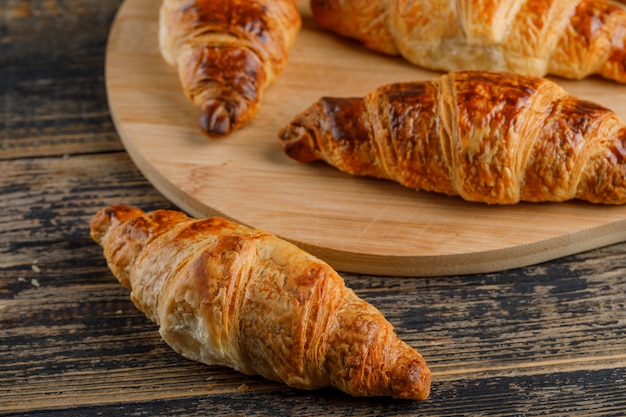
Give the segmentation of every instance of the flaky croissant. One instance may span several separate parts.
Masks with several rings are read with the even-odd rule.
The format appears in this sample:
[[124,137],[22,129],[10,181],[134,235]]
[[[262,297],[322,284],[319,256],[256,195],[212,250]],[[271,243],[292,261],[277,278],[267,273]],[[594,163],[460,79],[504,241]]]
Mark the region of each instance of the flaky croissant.
[[330,266],[286,241],[263,231],[249,228],[221,218],[193,219],[178,211],[160,210],[148,213],[129,206],[110,206],[99,211],[91,220],[91,237],[102,246],[109,268],[122,284],[131,290],[131,298],[137,307],[158,325],[161,336],[174,349],[187,358],[208,364],[229,366],[245,374],[257,374],[298,388],[309,389],[333,386],[355,396],[386,396],[422,400],[430,394],[430,372],[421,355],[396,336],[392,326],[375,307],[359,298]]
[[201,109],[200,127],[208,137],[220,137],[228,134],[250,120],[258,112],[264,89],[274,81],[287,65],[288,53],[294,43],[301,24],[301,19],[295,0],[163,0],[160,10],[159,27],[159,48],[165,61],[177,68],[183,91],[192,102]]
[[447,71],[468,70],[491,70],[510,71],[537,76],[551,74],[569,78],[580,79],[594,73],[619,82],[626,82],[626,10],[624,6],[607,0],[472,0],[468,1],[398,0],[311,0],[311,7],[316,20],[324,27],[341,35],[357,39],[370,49],[383,53],[402,56],[412,63],[425,68]]
[[384,85],[362,98],[321,98],[281,130],[279,143],[288,156],[300,162],[323,160],[346,173],[389,179],[411,188],[461,196],[465,200],[499,204],[512,204],[521,201],[541,202],[580,199],[595,203],[622,204],[626,202],[626,127],[612,111],[568,94],[557,84],[546,79],[499,72],[466,71],[449,73],[431,81]]

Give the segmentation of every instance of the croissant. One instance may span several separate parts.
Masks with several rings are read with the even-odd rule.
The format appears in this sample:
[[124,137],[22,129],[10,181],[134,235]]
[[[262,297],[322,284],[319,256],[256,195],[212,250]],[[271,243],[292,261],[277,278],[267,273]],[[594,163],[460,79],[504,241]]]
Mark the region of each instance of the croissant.
[[430,69],[447,71],[470,70],[510,71],[535,76],[551,74],[567,78],[579,79],[596,74],[622,83],[626,82],[626,10],[624,6],[607,0],[518,0],[504,1],[496,0],[444,1],[422,0],[417,1],[355,0],[310,0],[314,17],[321,26],[338,34],[355,39],[374,51],[392,55],[401,55],[415,65]]
[[288,53],[294,43],[301,24],[301,17],[294,0],[163,0],[160,10],[159,25],[159,46],[162,57],[169,64],[177,68],[183,91],[190,100],[201,109],[200,126],[206,135],[213,138],[225,136],[253,118],[259,109],[263,92],[274,81],[287,65]]
[[118,205],[101,209],[91,220],[91,237],[102,246],[109,268],[122,284],[131,290],[131,298],[135,305],[157,324],[164,340],[184,357],[207,364],[228,366],[245,374],[258,374],[296,388],[311,389],[333,386],[355,396],[383,396],[419,400],[427,399],[430,389],[430,371],[419,353],[396,336],[392,326],[376,308],[358,297],[329,265],[291,244],[267,232],[246,227],[221,218],[193,219],[178,211],[158,210],[147,214],[134,207]]
[[464,200],[496,204],[513,204],[520,201],[541,202],[549,201],[558,202],[576,198],[594,203],[621,204],[626,203],[626,127],[611,110],[568,94],[557,84],[544,78],[525,76],[513,73],[480,71],[451,72],[431,81],[399,83],[382,86],[363,97],[349,98],[322,98],[296,117],[279,132],[279,143],[288,156],[300,162],[322,160],[349,174],[389,179],[411,188],[461,196]]

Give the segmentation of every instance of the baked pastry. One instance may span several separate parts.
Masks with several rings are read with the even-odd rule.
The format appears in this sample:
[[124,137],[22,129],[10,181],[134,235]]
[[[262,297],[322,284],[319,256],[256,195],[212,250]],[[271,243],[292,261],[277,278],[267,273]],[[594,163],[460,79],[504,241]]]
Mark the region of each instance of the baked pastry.
[[450,73],[429,81],[385,85],[360,98],[322,98],[296,117],[280,131],[280,145],[289,157],[301,162],[322,160],[349,174],[389,179],[411,188],[461,196],[466,200],[497,204],[512,204],[522,201],[538,202],[580,199],[595,203],[622,204],[626,201],[626,127],[615,113],[601,106],[570,95],[554,82],[542,78],[502,72],[463,71]]
[[201,109],[200,125],[204,133],[210,137],[222,137],[246,123],[258,112],[264,89],[274,82],[287,64],[289,50],[294,44],[301,25],[301,16],[294,0],[163,0],[160,10],[159,27],[159,46],[162,56],[167,63],[177,68],[183,91],[190,100]]
[[91,220],[91,237],[102,246],[110,269],[122,284],[131,290],[131,298],[137,307],[158,325],[161,336],[175,350],[187,358],[208,364],[229,366],[245,374],[258,374],[297,388],[310,389],[333,386],[355,396],[389,396],[423,401],[430,393],[430,371],[419,353],[396,336],[392,326],[375,307],[361,299],[345,285],[343,280],[329,265],[287,242],[267,232],[246,227],[221,218],[193,219],[180,212],[163,210],[146,213],[134,207],[120,205],[103,208]]
[[509,71],[536,76],[551,74],[568,78],[579,79],[595,74],[620,82],[626,82],[626,10],[624,6],[608,0],[510,0],[435,1],[429,0],[410,1],[402,0],[387,1],[379,0],[311,0],[313,15],[323,27],[344,36],[357,39],[370,49],[383,53],[402,56],[412,63],[425,68],[444,71],[477,70]]

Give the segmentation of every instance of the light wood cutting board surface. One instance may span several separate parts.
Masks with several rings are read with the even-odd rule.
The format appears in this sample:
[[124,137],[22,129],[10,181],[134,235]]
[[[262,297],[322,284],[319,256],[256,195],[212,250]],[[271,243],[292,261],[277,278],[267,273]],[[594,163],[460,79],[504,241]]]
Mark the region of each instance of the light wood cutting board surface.
[[[558,204],[520,204],[513,206],[488,206],[455,198],[407,189],[388,181],[351,177],[321,163],[299,164],[284,155],[278,145],[277,132],[297,114],[322,96],[361,96],[381,85],[389,82],[432,79],[440,74],[415,68],[401,59],[377,55],[350,41],[344,40],[322,30],[312,18],[307,0],[299,0],[303,25],[286,70],[266,92],[259,112],[252,122],[225,139],[211,140],[202,135],[197,126],[199,111],[184,97],[175,71],[162,60],[158,50],[158,0],[125,0],[111,30],[107,51],[106,78],[110,109],[122,141],[139,169],[162,193],[180,207],[196,217],[219,215],[272,232],[299,245],[342,271],[370,274],[418,276],[488,272],[527,265],[626,240],[626,207],[598,206],[576,201]],[[568,92],[610,107],[626,121],[626,86],[597,79],[570,81],[556,79]]]

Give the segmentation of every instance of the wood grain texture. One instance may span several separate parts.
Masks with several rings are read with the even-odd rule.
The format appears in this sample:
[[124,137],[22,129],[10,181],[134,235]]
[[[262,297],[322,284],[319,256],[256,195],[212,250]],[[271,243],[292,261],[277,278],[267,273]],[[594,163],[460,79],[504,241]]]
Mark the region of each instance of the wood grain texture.
[[[299,1],[304,23],[286,70],[266,93],[260,111],[253,121],[224,140],[212,141],[201,135],[197,125],[198,111],[183,95],[175,70],[166,65],[157,50],[158,3],[151,0],[126,0],[113,26],[107,50],[107,85],[112,114],[123,143],[140,170],[169,199],[198,217],[219,214],[248,225],[265,229],[293,242],[325,260],[338,269],[360,273],[394,275],[433,275],[486,272],[527,265],[626,240],[626,207],[595,206],[587,203],[533,204],[499,207],[466,202],[458,198],[413,191],[390,182],[348,176],[322,164],[299,164],[289,159],[279,148],[277,135],[280,128],[321,96],[360,96],[388,82],[429,79],[439,75],[411,66],[401,59],[384,57],[321,30],[312,18],[307,1]],[[626,94],[612,94],[626,87],[596,78],[578,82],[556,80],[571,93],[608,106],[626,119]]]
[[[73,0],[43,1],[8,0],[0,2],[0,91],[3,98],[0,102],[0,123],[3,127],[0,143],[0,160],[32,156],[37,152],[41,156],[80,154],[89,151],[109,151],[122,149],[113,128],[106,101],[106,90],[104,84],[104,53],[109,27],[122,0],[103,0],[96,2]],[[89,36],[85,34],[86,27],[90,32]]]

